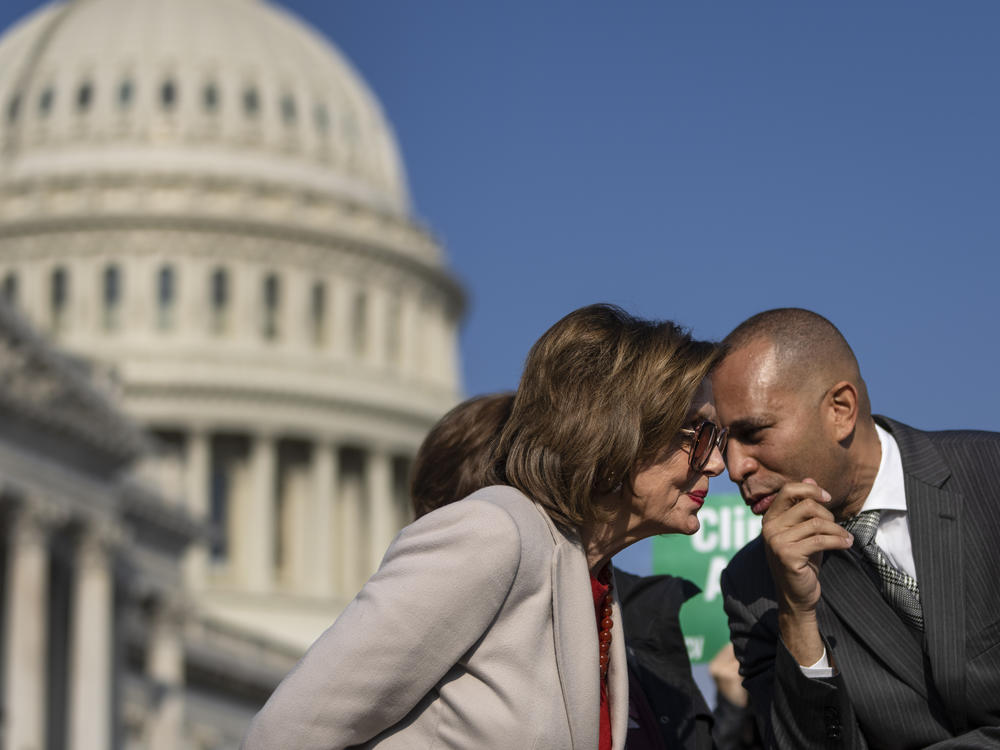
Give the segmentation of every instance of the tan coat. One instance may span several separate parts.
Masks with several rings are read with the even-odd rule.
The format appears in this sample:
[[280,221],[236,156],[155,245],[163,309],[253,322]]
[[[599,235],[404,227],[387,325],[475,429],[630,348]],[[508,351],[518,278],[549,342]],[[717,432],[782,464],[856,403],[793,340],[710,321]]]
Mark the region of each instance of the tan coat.
[[[598,643],[594,608],[585,556],[577,536],[563,534],[537,505],[511,487],[490,487],[425,516],[403,530],[390,547],[377,573],[278,687],[254,721],[244,744],[244,750],[330,750],[354,746],[385,749],[597,750],[599,710]],[[616,600],[609,680],[614,750],[623,750],[627,728],[627,674],[620,613]]]

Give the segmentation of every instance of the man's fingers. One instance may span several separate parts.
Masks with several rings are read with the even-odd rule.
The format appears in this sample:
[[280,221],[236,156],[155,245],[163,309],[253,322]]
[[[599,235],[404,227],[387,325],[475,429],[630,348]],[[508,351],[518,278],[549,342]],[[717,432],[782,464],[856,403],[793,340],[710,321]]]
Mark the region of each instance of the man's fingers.
[[785,589],[788,575],[795,576],[806,568],[812,568],[814,576],[818,571],[819,560],[812,559],[817,555],[827,551],[842,550],[850,548],[850,542],[841,534],[819,534],[809,536],[797,541],[768,548],[769,563],[778,589]]
[[785,484],[777,494],[765,515],[777,515],[786,511],[804,500],[811,500],[823,504],[828,503],[831,497],[827,491],[821,488],[810,478],[805,481]]
[[783,528],[779,532],[770,534],[767,540],[771,547],[797,543],[814,536],[840,536],[849,547],[853,540],[852,535],[832,520],[818,517],[809,517],[796,524]]
[[853,542],[853,538],[849,539],[842,533],[834,534],[817,534],[809,536],[795,543],[794,546],[797,553],[807,560],[815,553],[823,551],[837,550],[849,548]]
[[834,521],[834,515],[823,505],[810,498],[799,500],[791,506],[787,506],[772,513],[774,505],[770,507],[762,520],[764,530],[770,529],[773,533],[777,533],[781,530],[801,523],[811,518],[816,518],[832,522]]

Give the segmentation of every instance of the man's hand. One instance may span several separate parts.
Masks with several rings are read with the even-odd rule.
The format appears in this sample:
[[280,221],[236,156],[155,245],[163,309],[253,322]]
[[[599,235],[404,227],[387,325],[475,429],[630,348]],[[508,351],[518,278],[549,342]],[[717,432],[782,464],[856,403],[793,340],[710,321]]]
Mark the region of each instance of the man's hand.
[[831,496],[810,478],[800,483],[788,483],[778,492],[763,518],[762,529],[768,561],[777,591],[779,627],[785,645],[801,666],[811,666],[823,656],[824,647],[815,618],[815,609],[821,594],[818,574],[825,550],[848,549],[854,541],[852,535],[837,524],[832,513],[825,507]]

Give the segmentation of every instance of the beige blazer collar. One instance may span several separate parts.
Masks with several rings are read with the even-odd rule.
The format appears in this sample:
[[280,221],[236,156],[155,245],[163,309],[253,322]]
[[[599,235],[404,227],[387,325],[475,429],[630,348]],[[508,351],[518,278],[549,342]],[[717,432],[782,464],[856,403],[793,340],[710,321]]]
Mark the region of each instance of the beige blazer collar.
[[[578,536],[562,532],[540,506],[539,511],[549,525],[555,546],[552,561],[552,605],[557,667],[568,718],[574,750],[594,750],[598,745],[600,699],[599,682],[598,636],[586,557]],[[628,724],[628,676],[620,607],[616,591],[613,597],[613,615],[614,625],[608,676],[613,750],[624,750]]]

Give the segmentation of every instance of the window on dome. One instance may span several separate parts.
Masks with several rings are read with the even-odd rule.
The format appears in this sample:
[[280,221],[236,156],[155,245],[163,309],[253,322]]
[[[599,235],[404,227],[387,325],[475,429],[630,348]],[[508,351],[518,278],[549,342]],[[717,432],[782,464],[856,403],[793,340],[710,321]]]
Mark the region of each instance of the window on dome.
[[50,87],[43,90],[39,98],[38,107],[39,105],[39,112],[43,117],[48,115],[52,109],[54,101],[54,90]]
[[120,84],[118,92],[118,102],[121,109],[126,109],[131,106],[134,96],[134,86],[131,80],[125,80]]
[[211,329],[214,334],[220,335],[226,332],[228,328],[229,306],[229,277],[225,268],[216,268],[212,273],[210,282],[211,310]]
[[256,117],[259,111],[259,98],[257,90],[251,87],[244,90],[243,99],[244,110],[247,115],[252,117]]
[[165,265],[160,268],[157,277],[157,327],[162,331],[173,329],[175,305],[175,271],[171,265]]
[[21,96],[19,92],[9,100],[7,113],[9,122],[14,122],[17,118],[20,110],[21,100]]
[[217,86],[213,83],[207,83],[203,90],[203,103],[204,109],[208,112],[213,113],[218,110],[219,102],[219,94]]
[[262,334],[265,339],[272,340],[277,339],[279,332],[279,327],[280,283],[276,274],[270,273],[264,278],[263,287],[263,303]]
[[5,302],[11,306],[16,306],[18,301],[18,275],[14,272],[10,271],[3,278],[1,293]]
[[173,80],[167,80],[162,84],[160,94],[161,102],[163,109],[170,111],[174,108],[177,102],[177,87]]
[[294,99],[290,96],[285,96],[281,102],[281,112],[284,123],[289,126],[295,123],[297,116],[297,111]]
[[116,264],[106,266],[103,275],[103,328],[107,331],[113,331],[119,329],[121,302],[121,270]]
[[59,332],[65,327],[69,297],[69,278],[68,273],[64,267],[57,267],[52,272],[50,278],[50,297],[49,301],[50,311],[50,323],[53,330]]
[[92,102],[93,96],[93,87],[91,83],[87,82],[81,84],[77,92],[77,109],[81,112],[88,110]]
[[368,321],[368,300],[365,291],[358,291],[355,295],[352,308],[351,333],[351,339],[352,351],[357,355],[363,355],[367,349],[368,341]]
[[312,341],[317,346],[322,346],[326,341],[326,312],[327,308],[326,289],[324,282],[319,281],[314,283],[311,290],[309,315]]

